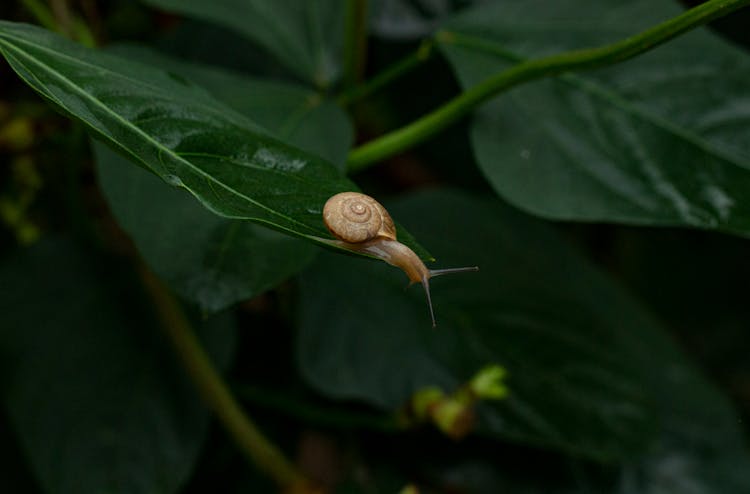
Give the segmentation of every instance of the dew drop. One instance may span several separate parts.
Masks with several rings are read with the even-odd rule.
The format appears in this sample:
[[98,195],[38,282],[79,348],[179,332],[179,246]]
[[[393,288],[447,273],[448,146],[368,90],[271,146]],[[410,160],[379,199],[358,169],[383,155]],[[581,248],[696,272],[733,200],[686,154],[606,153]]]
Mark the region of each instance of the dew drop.
[[170,185],[176,187],[180,187],[184,186],[184,184],[182,180],[178,176],[170,174],[164,176],[164,180]]

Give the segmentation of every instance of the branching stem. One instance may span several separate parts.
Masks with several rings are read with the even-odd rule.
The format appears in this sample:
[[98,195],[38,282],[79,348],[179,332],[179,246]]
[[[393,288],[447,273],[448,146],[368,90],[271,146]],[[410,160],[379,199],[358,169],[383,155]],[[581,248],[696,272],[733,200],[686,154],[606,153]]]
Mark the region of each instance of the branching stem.
[[[354,172],[364,169],[379,161],[410,148],[432,137],[470,112],[479,105],[498,94],[522,83],[570,71],[589,69],[618,63],[648,51],[690,30],[749,5],[750,0],[710,0],[677,16],[638,34],[611,44],[593,48],[571,51],[521,62],[484,80],[430,113],[401,128],[395,130],[352,150],[348,158],[348,171]],[[436,38],[438,42],[451,43],[451,33],[442,32]]]
[[367,97],[376,92],[415,69],[430,58],[433,52],[434,41],[427,39],[422,42],[417,50],[398,61],[367,81],[359,85],[354,86],[341,94],[338,98],[338,103],[343,106],[347,106]]
[[366,58],[367,34],[367,0],[346,0],[344,52],[344,83],[346,88],[352,87],[360,81],[364,71],[364,62]]

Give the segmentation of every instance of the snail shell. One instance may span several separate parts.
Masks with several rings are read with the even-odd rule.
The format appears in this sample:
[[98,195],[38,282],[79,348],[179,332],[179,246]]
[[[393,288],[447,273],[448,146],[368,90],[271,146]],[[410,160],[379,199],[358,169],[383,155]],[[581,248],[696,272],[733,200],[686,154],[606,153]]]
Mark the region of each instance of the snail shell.
[[323,209],[323,219],[327,228],[338,240],[318,239],[322,241],[355,252],[359,252],[382,260],[403,270],[411,283],[421,283],[426,295],[433,327],[436,325],[431,298],[429,281],[431,277],[451,273],[470,271],[478,271],[477,267],[430,270],[409,247],[397,241],[395,225],[386,209],[372,197],[356,192],[343,192],[330,197]]
[[338,239],[335,243],[345,249],[370,255],[402,269],[407,274],[411,283],[422,282],[430,276],[430,272],[416,254],[407,246],[397,241],[395,225],[386,209],[372,197],[356,192],[344,192],[332,196],[326,203],[323,209],[323,220],[330,232]]
[[331,233],[337,238],[345,242],[354,244],[368,241],[377,238],[386,238],[392,240],[396,240],[396,230],[393,221],[385,208],[373,198],[364,194],[353,192],[344,192],[332,196],[326,203],[323,210],[324,223]]

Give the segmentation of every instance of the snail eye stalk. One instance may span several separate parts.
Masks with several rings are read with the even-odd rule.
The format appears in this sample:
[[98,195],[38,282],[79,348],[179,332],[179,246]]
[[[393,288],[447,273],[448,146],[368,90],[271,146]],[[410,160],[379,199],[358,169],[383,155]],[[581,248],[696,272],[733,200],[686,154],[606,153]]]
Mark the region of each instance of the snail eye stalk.
[[386,209],[372,197],[356,192],[343,192],[330,197],[323,208],[323,220],[327,228],[337,240],[318,239],[325,243],[380,259],[403,270],[407,275],[411,283],[419,282],[423,285],[426,295],[433,327],[437,327],[430,293],[429,278],[454,273],[478,271],[478,266],[470,267],[429,270],[414,252],[407,246],[397,241],[395,225]]

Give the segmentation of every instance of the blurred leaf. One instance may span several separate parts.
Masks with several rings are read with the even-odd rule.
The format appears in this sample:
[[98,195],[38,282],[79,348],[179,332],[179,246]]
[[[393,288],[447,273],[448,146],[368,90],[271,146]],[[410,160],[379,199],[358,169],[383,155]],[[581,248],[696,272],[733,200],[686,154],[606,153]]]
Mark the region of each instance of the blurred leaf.
[[397,417],[372,410],[368,407],[344,407],[330,400],[326,400],[307,389],[297,389],[293,386],[288,386],[283,389],[272,388],[268,386],[260,387],[244,385],[234,385],[233,390],[238,398],[245,401],[255,409],[266,409],[276,417],[287,415],[301,422],[317,427],[325,427],[329,429],[348,429],[373,430],[392,433],[398,431],[400,426]]
[[437,27],[439,22],[455,11],[473,4],[485,2],[488,0],[370,0],[370,25],[374,33],[385,38],[400,40],[411,40],[426,36]]
[[[615,494],[639,494],[644,493],[665,494],[681,492],[688,492],[698,494],[742,494],[750,491],[750,477],[749,473],[750,459],[745,449],[738,449],[735,444],[722,444],[718,441],[710,439],[710,432],[704,431],[703,439],[714,443],[710,449],[701,444],[695,444],[692,437],[684,437],[679,440],[670,437],[666,438],[658,450],[635,464],[626,466],[622,471],[615,490]],[[732,439],[722,435],[720,440]]]
[[270,52],[297,75],[322,87],[330,86],[341,74],[341,55],[344,29],[343,24],[344,9],[341,3],[329,0],[307,0],[303,2],[295,0],[215,0],[208,2],[197,0],[143,0],[146,4],[169,11],[212,22],[235,31],[256,42]]
[[638,305],[544,226],[498,203],[447,192],[434,192],[417,195],[389,207],[407,220],[447,266],[478,263],[481,273],[437,279],[432,285],[438,328],[431,331],[423,294],[416,290],[404,293],[404,280],[363,260],[323,256],[303,275],[298,356],[303,375],[318,389],[337,398],[360,399],[389,410],[401,406],[416,390],[432,385],[452,390],[483,366],[494,362],[507,368],[508,399],[479,405],[482,433],[602,460],[633,458],[657,444],[659,437],[675,430],[695,450],[708,457],[723,448],[742,450],[734,417],[724,401],[684,360],[660,328]]
[[733,449],[733,441],[729,441],[727,449],[716,448],[708,456],[682,442],[680,450],[672,435],[671,453],[648,455],[640,460],[619,465],[597,464],[566,456],[485,440],[474,439],[457,444],[453,441],[436,441],[434,437],[423,434],[403,434],[397,437],[388,437],[378,448],[369,445],[363,464],[356,465],[353,470],[359,473],[359,487],[341,492],[362,493],[399,492],[395,486],[380,490],[374,485],[387,471],[400,472],[401,486],[409,480],[416,481],[421,493],[495,494],[501,492],[524,494],[745,494],[750,483],[747,472],[748,457],[745,451]]
[[[7,420],[5,410],[0,410],[0,478],[2,482],[4,492],[11,492],[14,494],[35,494],[40,492],[39,488],[30,472],[15,436],[11,430]],[[1,384],[4,379],[0,379]]]
[[[186,189],[214,213],[233,219],[249,219],[303,237],[330,237],[322,222],[321,209],[328,197],[341,190],[356,190],[356,186],[344,177],[329,163],[270,137],[258,125],[222,104],[203,89],[191,84],[182,77],[129,60],[85,49],[58,36],[33,26],[0,22],[0,50],[23,80],[42,95],[69,114],[85,123],[95,135],[159,176],[169,184]],[[415,246],[419,254],[429,258],[427,253]]]
[[[0,308],[4,316],[0,339],[3,396],[10,420],[35,475],[45,492],[63,493],[104,492],[137,493],[176,493],[190,474],[207,429],[210,416],[161,335],[150,306],[136,290],[127,266],[119,266],[110,259],[102,259],[81,250],[70,241],[45,239],[0,266]],[[210,320],[199,328],[218,365],[226,366],[234,344],[232,319],[223,318]]]
[[[245,221],[222,218],[211,213],[182,191],[166,189],[156,177],[128,164],[126,160],[101,144],[94,146],[100,184],[119,223],[133,238],[142,254],[154,271],[167,281],[184,297],[199,304],[204,311],[213,312],[272,288],[304,267],[314,256],[316,249],[310,244]],[[342,111],[331,103],[323,102],[311,91],[298,86],[274,83],[238,76],[226,71],[179,61],[142,48],[119,46],[116,53],[168,70],[202,86],[218,99],[304,149],[324,156],[343,167],[352,133],[350,124]]]
[[[198,63],[221,67],[252,75],[281,81],[294,79],[294,74],[270,53],[258,47],[257,43],[232,30],[227,29],[219,25],[192,19],[185,19],[174,26],[170,26],[169,30],[160,33],[153,47],[172,56]],[[232,49],[228,50],[229,45]]]
[[[654,455],[635,465],[626,465],[618,469],[597,469],[582,462],[546,457],[541,458],[522,454],[520,458],[493,459],[492,451],[484,451],[484,455],[470,454],[461,454],[424,464],[425,475],[435,484],[443,485],[446,491],[476,494],[493,494],[499,492],[507,492],[529,494],[670,494],[680,493],[701,494],[745,494],[750,484],[747,473],[747,455],[733,456],[732,452],[714,451],[712,459],[675,450],[665,456]],[[544,475],[539,475],[539,462],[544,460]]]
[[[517,206],[538,215],[562,220],[611,221],[641,224],[680,225],[719,230],[746,235],[750,232],[750,94],[750,59],[747,54],[702,29],[687,34],[633,60],[608,68],[536,82],[512,90],[478,109],[470,132],[478,164],[497,192]],[[519,60],[577,48],[586,48],[619,40],[678,14],[681,10],[673,2],[563,0],[552,5],[546,1],[511,0],[477,8],[447,23],[444,27],[457,35],[442,46],[465,88]]]
[[750,308],[746,295],[747,281],[750,277],[750,265],[746,261],[748,249],[747,240],[723,235],[707,235],[703,232],[684,230],[650,230],[617,228],[613,242],[617,249],[615,265],[621,278],[664,320],[677,332],[681,343],[701,365],[710,371],[712,379],[723,387],[732,396],[744,415],[743,420],[747,438],[750,413],[750,343],[747,323],[750,319]]

